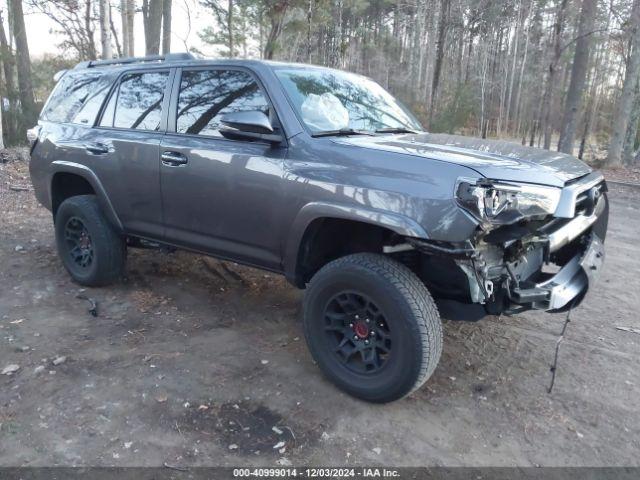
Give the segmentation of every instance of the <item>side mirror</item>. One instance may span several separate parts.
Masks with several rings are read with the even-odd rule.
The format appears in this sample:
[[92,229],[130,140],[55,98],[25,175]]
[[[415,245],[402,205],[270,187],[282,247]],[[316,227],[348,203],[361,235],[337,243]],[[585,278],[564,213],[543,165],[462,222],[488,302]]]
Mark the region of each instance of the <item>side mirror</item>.
[[223,115],[220,120],[223,126],[218,130],[225,138],[243,140],[261,140],[273,143],[279,143],[283,140],[282,136],[273,133],[274,130],[268,117],[262,111],[245,111],[241,112],[236,112]]

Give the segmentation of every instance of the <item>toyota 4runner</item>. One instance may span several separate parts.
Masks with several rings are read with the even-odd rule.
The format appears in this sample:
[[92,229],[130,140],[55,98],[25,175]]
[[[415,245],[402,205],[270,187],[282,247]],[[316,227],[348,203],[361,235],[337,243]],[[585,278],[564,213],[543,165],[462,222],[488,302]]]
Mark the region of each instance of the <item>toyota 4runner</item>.
[[95,287],[116,281],[123,272],[127,248],[152,241],[284,274],[293,285],[305,289],[303,327],[310,351],[325,375],[346,392],[368,401],[383,402],[398,399],[420,387],[434,371],[442,351],[442,329],[437,304],[457,306],[458,311],[513,314],[531,309],[560,312],[577,306],[602,266],[608,214],[606,187],[603,176],[572,156],[496,141],[425,132],[411,113],[379,85],[362,76],[321,67],[247,60],[199,60],[188,54],[84,62],[57,76],[57,84],[42,112],[37,126],[28,132],[31,148],[30,171],[37,199],[52,212],[59,258],[76,282]]

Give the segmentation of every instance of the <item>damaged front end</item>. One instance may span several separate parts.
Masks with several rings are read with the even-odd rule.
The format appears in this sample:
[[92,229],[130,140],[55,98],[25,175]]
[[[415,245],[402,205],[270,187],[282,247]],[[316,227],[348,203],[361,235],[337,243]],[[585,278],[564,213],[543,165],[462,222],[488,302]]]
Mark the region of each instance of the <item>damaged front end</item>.
[[514,313],[534,309],[556,312],[565,310],[579,304],[602,267],[604,256],[604,243],[608,219],[608,203],[605,183],[601,174],[595,172],[566,185],[563,189],[535,185],[509,184],[484,180],[475,182],[459,181],[456,193],[459,205],[475,218],[479,225],[473,238],[462,244],[457,245],[418,239],[406,239],[412,250],[422,253],[418,273],[436,297],[471,304],[482,304],[489,314]]

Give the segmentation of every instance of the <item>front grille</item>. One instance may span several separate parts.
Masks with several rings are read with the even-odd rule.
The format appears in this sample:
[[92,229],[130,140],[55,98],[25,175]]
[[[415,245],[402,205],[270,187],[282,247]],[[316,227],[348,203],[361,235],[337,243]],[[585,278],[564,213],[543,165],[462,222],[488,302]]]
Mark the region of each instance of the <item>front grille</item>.
[[[599,197],[606,189],[604,182],[601,182],[596,185],[586,190],[579,193],[576,198],[575,205],[575,216],[583,214],[590,215],[592,212]],[[593,196],[592,193],[595,188],[598,192],[598,196]]]
[[588,209],[589,198],[588,191],[580,193],[576,199],[575,208],[575,215],[584,214]]
[[606,191],[606,184],[602,175],[598,172],[592,172],[592,173],[575,181],[568,182],[563,189],[561,195],[559,204],[555,214],[556,217],[565,218],[573,218],[579,214],[589,210],[593,205],[593,195],[589,195],[594,188],[598,189],[602,192]]
[[600,197],[606,190],[606,185],[604,181],[591,188],[579,194],[576,200],[576,215],[581,214],[591,215],[593,212]]

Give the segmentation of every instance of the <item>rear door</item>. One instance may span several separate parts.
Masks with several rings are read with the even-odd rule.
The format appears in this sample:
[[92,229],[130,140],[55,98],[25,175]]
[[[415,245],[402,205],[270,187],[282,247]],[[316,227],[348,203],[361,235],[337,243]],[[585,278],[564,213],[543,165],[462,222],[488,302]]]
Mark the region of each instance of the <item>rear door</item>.
[[160,193],[159,146],[166,127],[171,75],[175,72],[168,68],[128,71],[122,74],[112,91],[91,141],[86,143],[87,154],[93,158],[93,165],[109,196],[111,201],[127,232],[159,239],[163,236],[161,197]]
[[225,139],[219,132],[220,117],[227,112],[259,110],[270,116],[276,130],[281,129],[267,95],[252,72],[241,68],[206,67],[185,68],[176,73],[172,97],[170,120],[167,133],[161,142],[161,183],[164,220],[168,241],[235,260],[277,270],[280,266],[279,228],[283,195],[282,190],[283,160],[286,150],[285,146],[274,146],[266,142]]

